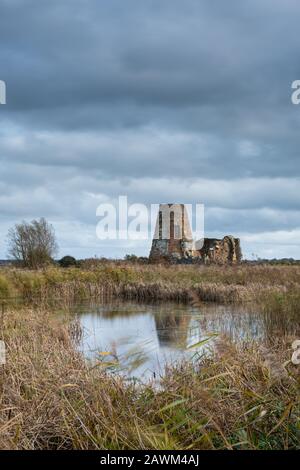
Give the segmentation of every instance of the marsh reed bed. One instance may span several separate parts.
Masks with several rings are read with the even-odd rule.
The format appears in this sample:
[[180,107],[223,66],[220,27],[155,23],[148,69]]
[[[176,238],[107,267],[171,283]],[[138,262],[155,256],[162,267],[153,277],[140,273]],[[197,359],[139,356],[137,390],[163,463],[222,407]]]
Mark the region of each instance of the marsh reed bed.
[[[291,344],[299,332],[299,279],[300,270],[298,266],[246,266],[222,268],[185,266],[181,267],[116,265],[112,264],[86,269],[64,269],[50,268],[39,272],[5,269],[0,271],[0,298],[20,298],[25,303],[15,308],[8,301],[2,319],[1,337],[6,343],[7,361],[0,371],[0,449],[268,449],[286,449],[299,448],[300,436],[300,367],[291,363]],[[253,342],[232,343],[220,337],[212,355],[200,357],[193,364],[186,362],[167,367],[159,388],[153,383],[135,384],[116,374],[109,373],[102,358],[92,364],[86,361],[78,351],[77,343],[81,333],[80,326],[73,323],[67,315],[55,315],[46,300],[53,298],[68,301],[86,298],[101,299],[107,296],[143,300],[176,300],[201,305],[201,301],[244,302],[259,302],[266,322],[270,322],[270,340],[267,346]]]
[[220,340],[213,356],[201,358],[193,367],[187,362],[168,369],[159,389],[150,383],[146,385],[134,385],[117,375],[112,375],[107,372],[101,359],[93,366],[84,360],[74,347],[77,340],[78,331],[70,326],[69,319],[55,316],[50,311],[25,308],[16,310],[8,310],[5,315],[2,334],[7,346],[7,363],[1,368],[0,449],[224,449],[286,449],[299,447],[300,438],[299,369],[290,362],[291,352],[290,346],[283,343],[270,349],[254,344],[235,345]]
[[8,268],[0,270],[0,298],[17,297],[26,300],[57,298],[69,300],[87,298],[102,298],[106,296],[111,296],[135,300],[161,300],[189,302],[191,292],[198,295],[200,301],[225,302],[252,301],[272,294],[279,295],[299,291],[300,281],[300,266],[276,266],[266,265],[250,266],[246,265],[221,267],[217,266],[173,266],[121,264],[111,262],[106,264],[97,263],[91,267],[83,268],[71,268],[65,269],[52,267],[42,270],[36,271]]

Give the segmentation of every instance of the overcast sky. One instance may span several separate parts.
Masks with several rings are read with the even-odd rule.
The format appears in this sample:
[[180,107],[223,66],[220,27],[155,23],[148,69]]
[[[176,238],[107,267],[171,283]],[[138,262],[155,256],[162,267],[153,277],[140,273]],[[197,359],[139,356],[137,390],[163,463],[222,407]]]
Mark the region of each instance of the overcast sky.
[[123,257],[126,253],[147,254],[151,242],[101,241],[96,238],[96,208],[100,202],[115,202],[119,195],[127,195],[129,203],[200,202],[205,204],[205,235],[217,237],[232,234],[240,237],[245,256],[249,258],[254,254],[263,257],[300,257],[300,203],[299,192],[300,170],[300,106],[291,104],[291,83],[300,77],[300,4],[298,0],[41,0],[0,0],[0,78],[7,84],[7,105],[0,105],[0,259],[8,256],[5,241],[8,228],[19,221],[44,216],[54,225],[60,245],[60,255]]

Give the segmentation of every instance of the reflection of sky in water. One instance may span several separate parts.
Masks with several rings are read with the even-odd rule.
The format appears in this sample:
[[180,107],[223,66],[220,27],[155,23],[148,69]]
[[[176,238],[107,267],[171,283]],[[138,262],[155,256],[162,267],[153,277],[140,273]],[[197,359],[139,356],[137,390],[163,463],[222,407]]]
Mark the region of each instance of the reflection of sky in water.
[[[187,351],[187,347],[191,346],[206,338],[209,333],[227,334],[233,340],[240,339],[263,338],[263,325],[260,317],[248,307],[229,305],[204,304],[198,308],[175,304],[159,304],[151,305],[128,303],[121,303],[105,304],[96,307],[81,305],[75,309],[80,315],[80,321],[84,331],[81,349],[86,357],[90,359],[100,359],[100,352],[112,352],[117,356],[120,366],[125,369],[128,376],[144,379],[162,374],[166,363],[173,363],[180,358],[194,355],[196,351],[202,352],[213,345],[213,339],[206,345]],[[112,356],[104,356],[103,360],[112,360]]]

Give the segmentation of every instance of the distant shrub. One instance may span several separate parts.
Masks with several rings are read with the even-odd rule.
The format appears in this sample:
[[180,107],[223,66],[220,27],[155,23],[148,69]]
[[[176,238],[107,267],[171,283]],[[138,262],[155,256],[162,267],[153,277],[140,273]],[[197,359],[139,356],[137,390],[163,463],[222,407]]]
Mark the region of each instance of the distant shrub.
[[65,268],[73,266],[77,266],[77,262],[75,258],[71,256],[67,255],[68,256],[65,256],[58,262],[61,267]]

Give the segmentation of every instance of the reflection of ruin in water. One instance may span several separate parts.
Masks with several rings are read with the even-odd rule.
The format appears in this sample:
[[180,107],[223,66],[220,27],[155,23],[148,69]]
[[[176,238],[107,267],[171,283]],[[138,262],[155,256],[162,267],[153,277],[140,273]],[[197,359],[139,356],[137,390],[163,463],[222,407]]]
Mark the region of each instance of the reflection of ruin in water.
[[216,333],[224,334],[233,340],[246,339],[266,339],[275,335],[295,334],[300,328],[299,321],[289,319],[287,314],[284,318],[272,313],[264,313],[256,304],[231,304],[223,305],[211,303],[204,303],[195,308],[187,305],[168,303],[144,304],[131,302],[118,301],[107,304],[95,305],[90,304],[78,306],[74,310],[81,313],[89,313],[104,319],[117,321],[122,318],[131,318],[149,315],[153,320],[155,327],[155,336],[161,346],[172,346],[183,348],[192,342],[201,340],[206,333]]
[[[299,324],[289,319],[287,313],[283,326],[281,318],[277,319],[278,315],[266,314],[256,306],[250,303],[242,305],[234,304],[220,305],[212,303],[203,303],[197,307],[175,303],[147,304],[117,301],[112,303],[99,305],[83,304],[74,308],[74,313],[78,313],[84,332],[82,343],[80,348],[86,357],[93,360],[99,360],[99,351],[115,351],[122,366],[127,367],[129,357],[133,358],[133,362],[140,364],[131,375],[139,377],[152,376],[154,372],[159,374],[167,363],[173,363],[184,357],[191,357],[196,352],[210,351],[214,346],[215,342],[213,338],[203,346],[199,345],[189,351],[188,347],[194,346],[211,335],[216,334],[227,337],[234,341],[253,341],[266,342],[287,333],[295,334]],[[144,362],[138,362],[142,358]]]

